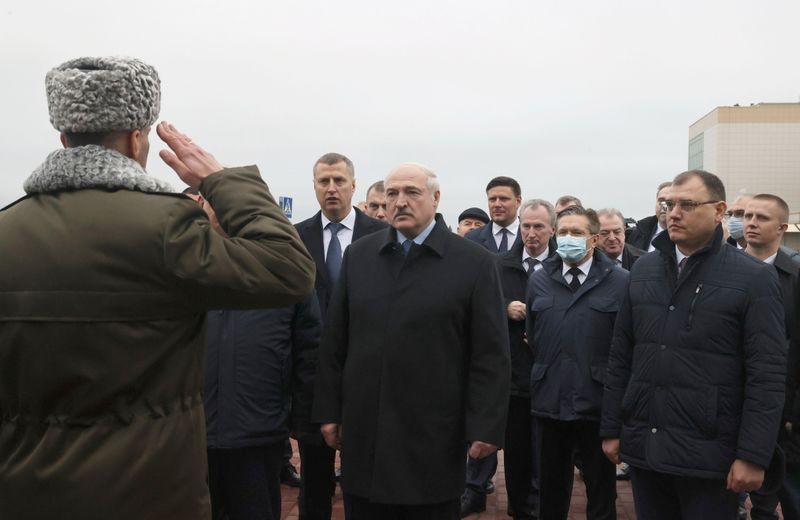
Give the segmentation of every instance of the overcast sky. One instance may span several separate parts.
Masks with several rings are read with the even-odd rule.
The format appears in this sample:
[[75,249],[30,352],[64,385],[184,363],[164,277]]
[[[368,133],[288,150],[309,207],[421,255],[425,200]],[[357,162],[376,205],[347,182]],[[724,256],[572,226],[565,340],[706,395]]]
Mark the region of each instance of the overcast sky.
[[[23,180],[59,144],[57,132],[49,125],[44,88],[45,72],[61,62],[83,55],[130,55],[155,65],[162,79],[162,118],[169,120],[228,165],[257,164],[274,195],[294,196],[294,223],[317,211],[310,170],[317,157],[330,150],[346,154],[356,163],[356,200],[364,198],[366,187],[403,161],[423,162],[439,175],[442,193],[441,211],[452,226],[462,208],[486,205],[484,186],[495,175],[510,175],[521,182],[524,197],[554,199],[567,192],[578,196],[590,207],[616,206],[637,219],[652,213],[655,185],[686,169],[688,126],[718,105],[799,101],[800,67],[798,63],[800,2],[690,1],[439,1],[204,1],[3,1],[0,5],[0,53],[3,71],[0,93],[0,150],[4,162],[0,185],[0,206],[21,197]],[[155,154],[161,145],[154,133],[148,172],[182,186]]]

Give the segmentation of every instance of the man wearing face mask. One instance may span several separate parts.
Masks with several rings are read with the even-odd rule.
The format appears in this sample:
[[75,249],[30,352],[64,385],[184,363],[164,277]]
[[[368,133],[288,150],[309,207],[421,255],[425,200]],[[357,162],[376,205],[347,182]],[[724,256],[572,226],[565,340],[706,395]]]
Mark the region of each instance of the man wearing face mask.
[[615,467],[603,454],[599,433],[605,371],[617,311],[628,282],[629,274],[596,248],[600,224],[596,212],[576,205],[559,212],[556,223],[557,255],[545,261],[542,268],[530,277],[527,290],[527,336],[535,356],[531,377],[531,411],[538,421],[541,433],[540,484],[540,519],[567,519],[573,479],[573,456],[576,452],[581,458],[587,497],[587,519],[615,519]]
[[735,246],[739,249],[745,249],[747,245],[744,234],[744,226],[743,219],[746,205],[751,201],[753,195],[745,194],[740,194],[734,201],[726,213],[726,219],[729,236],[727,240],[731,245]]

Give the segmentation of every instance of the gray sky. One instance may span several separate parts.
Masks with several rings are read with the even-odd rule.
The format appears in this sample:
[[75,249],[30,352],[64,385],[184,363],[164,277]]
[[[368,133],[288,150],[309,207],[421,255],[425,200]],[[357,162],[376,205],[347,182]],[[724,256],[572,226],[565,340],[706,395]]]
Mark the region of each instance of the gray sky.
[[[524,198],[540,197],[552,200],[565,193],[577,194],[588,207],[616,206],[637,219],[652,213],[655,185],[686,169],[688,126],[718,105],[797,101],[800,94],[800,69],[798,65],[800,2],[691,1],[649,2],[640,0],[598,1],[321,1],[272,2],[143,0],[130,4],[94,0],[67,2],[56,0],[17,2],[6,0],[0,4],[0,53],[4,78],[0,86],[0,145],[5,168],[0,180],[0,206],[21,197],[24,178],[59,144],[57,132],[49,125],[43,77],[56,64],[83,55],[126,55],[138,57],[156,66],[162,79],[162,118],[171,121],[228,166],[257,163],[273,194],[294,197],[294,223],[318,210],[311,183],[311,164],[328,150],[346,154],[356,163],[357,199],[364,199],[366,187],[403,161],[425,163],[439,175],[442,189],[441,211],[452,226],[459,212],[469,206],[486,207],[484,185],[495,175],[509,175],[521,182]],[[149,172],[180,187],[180,182],[155,154],[162,144],[153,133]]]

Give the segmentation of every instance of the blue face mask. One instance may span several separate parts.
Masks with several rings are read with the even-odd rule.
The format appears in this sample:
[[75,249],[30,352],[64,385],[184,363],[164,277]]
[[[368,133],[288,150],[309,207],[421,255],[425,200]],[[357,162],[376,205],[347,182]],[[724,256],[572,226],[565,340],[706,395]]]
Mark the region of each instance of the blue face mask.
[[586,245],[587,237],[576,237],[568,235],[563,236],[558,236],[556,239],[558,247],[557,252],[562,259],[568,263],[574,263],[585,257],[587,250]]
[[744,237],[744,233],[743,222],[741,218],[731,216],[728,220],[728,229],[730,236],[736,240],[738,240]]

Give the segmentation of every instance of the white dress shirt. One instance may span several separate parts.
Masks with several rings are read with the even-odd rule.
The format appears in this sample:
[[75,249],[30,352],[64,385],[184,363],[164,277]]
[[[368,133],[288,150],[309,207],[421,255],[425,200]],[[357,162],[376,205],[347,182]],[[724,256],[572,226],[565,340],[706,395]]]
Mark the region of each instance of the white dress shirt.
[[492,221],[492,231],[498,250],[503,236],[502,230],[504,229],[508,230],[507,248],[510,250],[518,233],[519,222],[516,218],[511,224],[505,228]]
[[[339,222],[344,226],[337,232],[337,237],[341,247],[342,254],[344,254],[345,249],[352,243],[353,231],[356,217],[356,213],[351,207],[351,209],[347,216]],[[323,231],[323,244],[325,257],[327,260],[327,253],[331,238],[331,230],[326,227],[331,221],[322,212],[321,216],[321,220]]]
[[[581,272],[578,276],[579,281],[582,285],[587,277],[591,267],[593,260],[593,256],[590,256],[587,260],[577,266]],[[562,274],[568,285],[572,282],[573,275],[567,272],[573,267],[564,262],[562,264]]]
[[[539,261],[534,266],[534,271],[537,271],[543,268],[542,264],[549,256],[549,245],[541,254],[533,258]],[[526,249],[523,246],[522,260],[523,268],[528,272],[528,265],[526,262],[526,258],[532,258],[528,253]]]

